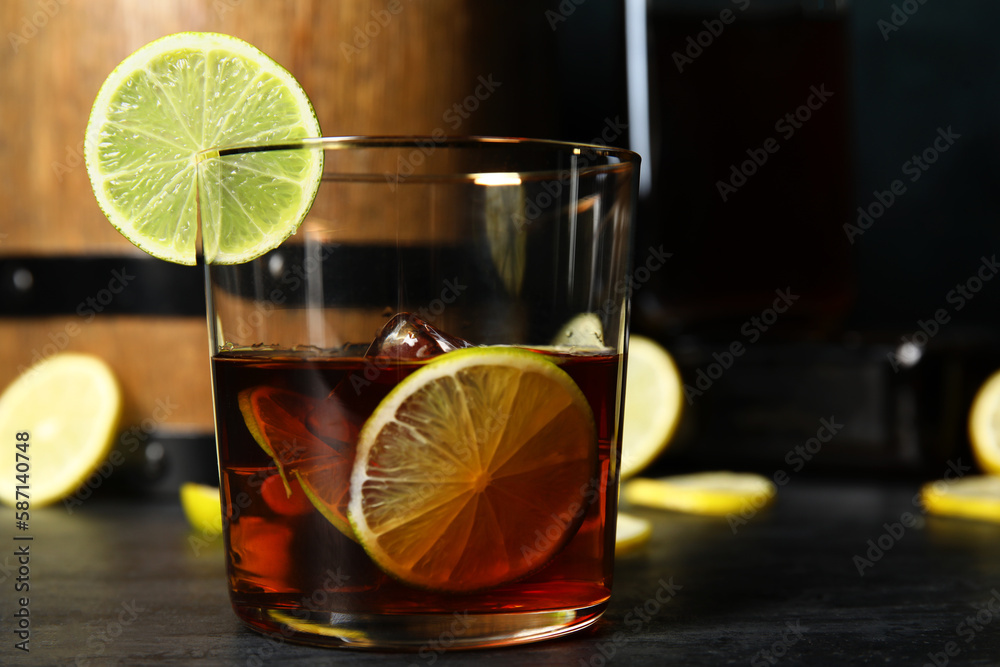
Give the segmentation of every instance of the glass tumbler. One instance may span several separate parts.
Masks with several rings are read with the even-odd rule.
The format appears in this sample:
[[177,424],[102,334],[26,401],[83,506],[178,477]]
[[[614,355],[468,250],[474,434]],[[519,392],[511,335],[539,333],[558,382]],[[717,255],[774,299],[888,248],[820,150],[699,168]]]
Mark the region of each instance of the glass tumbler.
[[286,164],[322,159],[323,173],[311,209],[293,234],[263,256],[239,264],[218,264],[205,253],[210,341],[228,580],[233,610],[246,625],[275,638],[319,645],[433,650],[511,644],[554,637],[588,626],[601,617],[611,592],[629,302],[628,277],[639,158],[623,149],[518,139],[368,138],[315,139],[213,150],[200,162],[200,215],[267,216],[283,204],[263,177],[252,202],[231,201],[222,214],[210,202],[234,195],[226,180],[255,155]]

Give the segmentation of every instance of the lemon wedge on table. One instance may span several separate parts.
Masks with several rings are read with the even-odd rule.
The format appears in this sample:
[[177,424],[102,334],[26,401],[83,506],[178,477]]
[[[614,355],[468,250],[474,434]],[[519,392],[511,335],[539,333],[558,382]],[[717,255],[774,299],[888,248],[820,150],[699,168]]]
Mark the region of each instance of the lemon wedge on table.
[[737,513],[749,507],[758,510],[770,504],[776,493],[776,488],[771,481],[757,474],[720,471],[686,474],[654,479],[637,478],[626,482],[622,489],[622,496],[631,504],[694,514],[724,516],[731,513]]
[[193,482],[185,482],[180,489],[180,498],[184,513],[191,527],[197,531],[207,535],[219,535],[222,531],[222,514],[220,492],[220,488]]
[[921,502],[929,513],[938,515],[995,522],[1000,522],[1000,477],[975,475],[952,480],[942,480],[926,484],[921,489]]
[[104,361],[92,355],[65,351],[51,356],[28,369],[0,394],[0,431],[8,443],[8,450],[0,461],[0,501],[10,506],[26,499],[33,509],[55,502],[73,493],[95,472],[111,451],[120,417],[122,402],[120,387],[112,371]]
[[645,519],[625,512],[619,511],[617,515],[615,553],[616,557],[633,553],[648,542],[652,534],[652,523]]
[[226,160],[226,169],[198,168],[196,155],[209,148],[272,141],[293,141],[320,135],[319,125],[307,95],[289,72],[256,48],[234,37],[212,33],[185,32],[167,36],[144,46],[125,59],[105,80],[93,105],[84,142],[85,163],[97,201],[110,222],[137,247],[158,258],[182,264],[194,265],[198,227],[197,195],[201,189],[203,237],[206,257],[216,264],[242,263],[274,248],[296,230],[312,204],[322,175],[322,151],[250,152]]
[[620,476],[622,480],[632,477],[651,464],[665,449],[671,440],[681,416],[683,388],[679,372],[669,353],[654,340],[633,334],[629,340]]
[[582,521],[587,493],[598,476],[596,428],[588,402],[570,376],[542,354],[514,348],[466,348],[446,353],[405,378],[381,402],[360,432],[351,481],[348,515],[359,542],[384,571],[407,584],[425,589],[454,592],[479,590],[515,580],[545,565],[573,536]]

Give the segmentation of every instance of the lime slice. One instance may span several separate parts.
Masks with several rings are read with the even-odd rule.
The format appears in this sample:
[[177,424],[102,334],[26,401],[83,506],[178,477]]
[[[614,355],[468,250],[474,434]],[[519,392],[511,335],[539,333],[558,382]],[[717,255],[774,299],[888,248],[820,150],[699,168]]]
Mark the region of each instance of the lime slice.
[[653,340],[633,334],[630,338],[628,354],[620,479],[628,479],[647,467],[664,451],[675,431],[682,412],[683,387],[679,372],[668,352]]
[[144,46],[124,60],[106,79],[93,105],[85,137],[85,161],[97,201],[110,222],[137,247],[158,258],[187,265],[195,264],[199,177],[203,200],[203,241],[206,261],[224,264],[244,262],[274,248],[296,230],[312,204],[322,173],[322,151],[246,153],[227,161],[225,171],[215,164],[199,170],[196,155],[201,151],[216,147],[272,141],[289,141],[320,135],[318,122],[308,98],[292,75],[258,49],[236,38],[220,34],[187,32],[169,35]]
[[632,504],[687,513],[722,516],[743,511],[748,508],[759,510],[771,503],[776,493],[774,484],[762,476],[750,473],[718,472],[705,472],[654,479],[637,478],[623,484],[622,496]]
[[180,491],[180,498],[184,513],[191,527],[200,533],[213,536],[221,534],[222,530],[222,514],[220,494],[220,488],[197,483],[189,482],[182,484]]
[[[0,397],[0,431],[13,445],[0,461],[0,501],[11,506],[20,500],[29,500],[31,508],[35,508],[60,500],[77,490],[97,469],[111,451],[121,412],[121,393],[113,372],[102,360],[92,355],[66,352],[54,355],[30,368],[10,385]],[[22,495],[18,496],[18,485],[23,486]]]
[[622,556],[636,551],[648,542],[652,534],[652,526],[651,522],[643,518],[619,511],[617,516],[615,552],[615,556]]
[[969,414],[968,430],[974,456],[983,471],[992,474],[1000,474],[1000,370],[989,377],[976,394]]
[[924,485],[921,490],[921,497],[924,508],[930,513],[939,515],[996,522],[1000,522],[1000,477],[988,476],[970,476],[953,480],[942,480]]
[[545,565],[576,532],[588,504],[586,493],[597,481],[595,421],[585,398],[570,376],[542,355],[516,348],[469,348],[446,353],[404,379],[382,401],[362,429],[352,475],[348,513],[358,539],[374,561],[390,575],[415,587],[450,592],[480,590],[519,578]]

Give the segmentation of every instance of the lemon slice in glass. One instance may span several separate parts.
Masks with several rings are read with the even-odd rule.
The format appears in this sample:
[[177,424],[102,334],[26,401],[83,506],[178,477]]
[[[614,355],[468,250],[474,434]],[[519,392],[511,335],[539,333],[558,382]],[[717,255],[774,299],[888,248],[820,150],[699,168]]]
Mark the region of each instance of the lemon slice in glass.
[[929,513],[946,516],[1000,522],[1000,477],[975,475],[953,480],[942,480],[926,484],[921,488],[921,499],[924,507]]
[[776,493],[774,483],[757,474],[722,471],[679,475],[657,479],[636,478],[624,484],[622,490],[623,497],[632,504],[687,513],[722,516],[749,508],[758,510],[770,504]]
[[[111,451],[121,412],[121,392],[114,374],[104,361],[92,355],[67,352],[54,355],[28,369],[0,395],[0,431],[12,446],[0,462],[0,501],[11,506],[20,500],[28,500],[32,509],[58,501],[76,491],[97,469]],[[18,485],[23,487],[18,495]]]
[[983,471],[992,474],[1000,474],[1000,372],[996,372],[986,380],[975,396],[969,416],[968,429],[974,457]]
[[517,348],[467,348],[447,353],[407,377],[384,398],[361,430],[351,481],[348,515],[359,542],[383,571],[412,586],[439,591],[462,592],[487,588],[520,578],[546,564],[577,531],[588,504],[587,493],[598,482],[596,430],[589,404],[570,376],[542,355]]
[[668,352],[653,340],[633,334],[630,338],[628,353],[620,477],[623,481],[635,475],[648,466],[664,451],[675,431],[681,415],[683,388],[679,372]]
[[321,130],[307,95],[291,74],[259,50],[237,38],[221,34],[188,32],[169,35],[142,47],[119,64],[103,84],[94,103],[85,135],[85,163],[97,201],[110,222],[137,247],[158,258],[192,266],[196,257],[198,185],[203,199],[203,244],[207,261],[222,264],[241,263],[271,250],[296,230],[312,204],[322,173],[322,151],[248,153],[226,163],[226,169],[198,169],[198,152],[217,147],[275,141],[284,142],[319,136]]

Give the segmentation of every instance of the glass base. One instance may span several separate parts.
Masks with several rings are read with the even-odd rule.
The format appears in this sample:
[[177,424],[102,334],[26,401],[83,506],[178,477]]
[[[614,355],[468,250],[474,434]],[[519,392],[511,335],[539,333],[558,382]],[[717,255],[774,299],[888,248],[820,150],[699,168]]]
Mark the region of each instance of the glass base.
[[320,646],[365,649],[387,649],[443,652],[448,650],[493,647],[540,641],[578,631],[595,623],[604,612],[607,602],[583,608],[534,612],[472,613],[457,611],[447,614],[376,614],[323,612],[242,606],[234,608],[240,619],[251,628],[275,640]]

